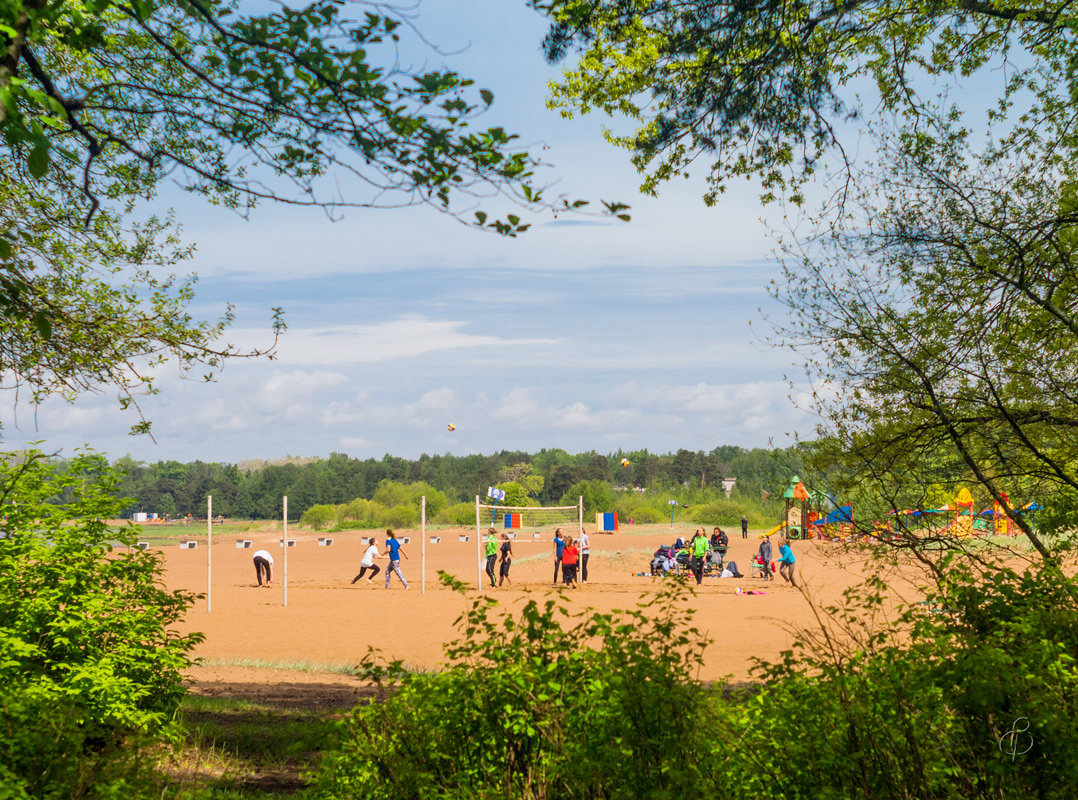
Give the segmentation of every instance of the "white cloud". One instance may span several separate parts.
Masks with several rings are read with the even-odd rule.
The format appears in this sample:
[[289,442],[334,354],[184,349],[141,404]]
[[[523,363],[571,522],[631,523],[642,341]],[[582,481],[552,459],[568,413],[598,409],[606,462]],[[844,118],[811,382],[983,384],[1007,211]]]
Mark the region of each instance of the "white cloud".
[[[547,338],[510,339],[488,334],[471,334],[464,329],[472,323],[467,320],[434,320],[419,316],[404,316],[390,321],[374,324],[339,325],[321,328],[291,328],[282,338],[277,351],[277,361],[282,364],[355,365],[400,360],[427,354],[470,348],[497,348],[552,344],[558,340]],[[255,329],[235,330],[231,338],[243,342],[255,343],[264,339],[265,332]]]

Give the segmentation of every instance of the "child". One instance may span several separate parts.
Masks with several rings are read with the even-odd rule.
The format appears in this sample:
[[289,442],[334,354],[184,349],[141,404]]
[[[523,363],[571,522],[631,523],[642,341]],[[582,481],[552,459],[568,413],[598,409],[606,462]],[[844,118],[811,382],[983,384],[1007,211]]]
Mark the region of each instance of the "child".
[[562,574],[565,585],[574,588],[578,588],[576,583],[577,571],[577,566],[579,555],[579,550],[572,537],[566,537],[564,550],[562,556]]

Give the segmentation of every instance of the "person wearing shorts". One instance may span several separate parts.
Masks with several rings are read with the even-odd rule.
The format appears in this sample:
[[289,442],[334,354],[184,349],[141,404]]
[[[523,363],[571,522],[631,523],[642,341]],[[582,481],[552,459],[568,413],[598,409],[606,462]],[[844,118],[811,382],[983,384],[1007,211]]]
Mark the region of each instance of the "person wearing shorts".
[[391,575],[395,573],[403,585],[406,590],[410,587],[400,570],[400,557],[408,558],[402,549],[399,542],[396,538],[393,530],[387,529],[386,533],[387,539],[386,538],[387,555],[389,560],[389,564],[385,570],[385,588],[389,590]]
[[572,537],[566,537],[561,563],[563,581],[567,587],[578,588],[577,579],[577,571],[579,551]]
[[587,533],[582,528],[578,545],[580,553],[580,577],[581,583],[588,583],[588,563],[590,552],[590,539]]
[[377,543],[375,538],[371,537],[368,541],[368,547],[365,552],[360,564],[360,571],[350,583],[353,584],[362,578],[367,571],[371,571],[370,577],[366,579],[368,583],[372,582],[374,577],[379,573],[380,567],[374,564],[374,559],[383,557],[378,551]]
[[494,588],[496,584],[495,575],[495,567],[497,559],[498,548],[495,528],[492,527],[488,529],[487,536],[485,540],[485,554],[486,558],[485,567],[485,571],[490,581],[491,588]]
[[554,571],[553,586],[558,584],[559,569],[561,568],[565,543],[565,539],[563,539],[560,528],[555,530],[554,545]]
[[501,554],[501,558],[498,585],[500,587],[504,581],[512,585],[512,581],[509,577],[509,573],[512,560],[512,552],[511,543],[507,534],[503,533],[501,538],[503,540],[500,548]]
[[[256,572],[256,578],[259,587],[265,586],[270,587],[272,579],[272,574],[273,556],[267,551],[263,549],[255,552],[253,556],[253,561]],[[265,577],[265,582],[263,585],[263,573]]]

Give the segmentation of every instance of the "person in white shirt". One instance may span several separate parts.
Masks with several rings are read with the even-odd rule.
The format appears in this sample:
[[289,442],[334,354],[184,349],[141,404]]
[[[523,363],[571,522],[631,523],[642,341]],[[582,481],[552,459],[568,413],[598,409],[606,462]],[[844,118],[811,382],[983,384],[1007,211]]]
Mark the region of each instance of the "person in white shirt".
[[372,537],[368,540],[369,545],[365,552],[360,564],[361,568],[359,574],[350,582],[353,584],[363,577],[366,572],[370,569],[371,575],[367,580],[370,584],[373,579],[380,571],[380,567],[374,564],[374,559],[385,557],[378,552],[377,542],[376,538]]
[[585,530],[581,529],[578,544],[580,552],[581,583],[587,583],[588,579],[588,563],[590,551],[590,538]]
[[[259,587],[265,586],[270,587],[272,579],[272,574],[273,556],[267,551],[263,549],[256,551],[253,555],[253,561],[256,571],[256,576]],[[265,576],[265,582],[263,585],[263,573]]]

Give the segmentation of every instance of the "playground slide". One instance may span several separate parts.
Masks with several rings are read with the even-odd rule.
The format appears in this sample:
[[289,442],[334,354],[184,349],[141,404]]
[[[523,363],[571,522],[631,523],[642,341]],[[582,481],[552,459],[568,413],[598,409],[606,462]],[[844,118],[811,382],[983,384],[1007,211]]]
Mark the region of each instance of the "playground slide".
[[769,536],[773,535],[777,533],[781,530],[786,527],[787,523],[786,521],[783,521],[767,532],[763,535]]

